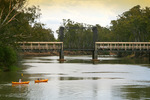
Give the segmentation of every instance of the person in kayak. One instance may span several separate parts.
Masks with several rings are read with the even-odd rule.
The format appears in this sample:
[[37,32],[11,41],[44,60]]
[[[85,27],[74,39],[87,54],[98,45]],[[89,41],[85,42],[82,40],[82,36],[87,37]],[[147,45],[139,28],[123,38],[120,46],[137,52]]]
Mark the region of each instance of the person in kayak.
[[20,84],[22,81],[22,79],[19,79]]

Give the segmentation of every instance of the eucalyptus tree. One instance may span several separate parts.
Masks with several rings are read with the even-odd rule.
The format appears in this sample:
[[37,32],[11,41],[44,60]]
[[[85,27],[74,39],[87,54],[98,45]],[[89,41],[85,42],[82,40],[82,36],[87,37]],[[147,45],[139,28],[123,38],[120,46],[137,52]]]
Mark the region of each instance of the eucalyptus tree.
[[26,39],[26,41],[37,41],[35,42],[40,41],[47,41],[45,42],[51,41],[55,41],[54,34],[53,36],[53,32],[50,28],[46,29],[45,26],[44,28],[45,24],[39,23],[35,23],[32,28],[31,33],[32,33],[29,38]]
[[13,38],[15,37],[13,33],[13,32],[10,31],[14,28],[10,26],[13,26],[12,22],[13,23],[14,23],[14,25],[18,25],[16,24],[15,23],[19,22],[18,21],[18,19],[16,19],[16,16],[18,16],[24,8],[24,5],[26,1],[24,0],[0,0],[0,56],[1,54],[0,59],[0,70],[7,70],[11,68],[11,67],[16,65],[17,60],[17,56],[13,48],[11,47],[13,43],[12,44],[12,40],[16,40]]
[[32,27],[31,25],[34,23],[35,23],[35,19],[37,19],[40,15],[40,14],[36,12],[40,9],[39,8],[35,6],[26,8],[26,3],[27,1],[25,0],[1,0],[0,3],[0,38],[1,38],[0,42],[5,45],[11,45],[18,41],[25,39],[23,38],[28,38],[30,35],[31,34],[30,31]]
[[136,6],[135,6],[128,11],[125,12],[121,15],[119,15],[117,20],[115,20],[111,21],[112,27],[111,25],[111,30],[115,38],[115,41],[133,41],[138,42],[149,41],[150,39],[149,35],[150,33],[149,29],[150,25],[149,22],[150,24],[150,7],[146,7],[145,10],[143,7],[143,9],[138,5]]
[[[64,33],[64,47],[67,48],[73,49],[86,48],[90,48],[88,47],[93,45],[92,44],[93,38],[92,25],[89,25],[81,23],[75,22],[69,19],[65,20],[67,19],[63,19],[63,24],[61,25],[65,28]],[[58,35],[58,40],[60,40],[60,38],[61,38],[59,34]]]
[[[49,29],[46,29],[42,26],[42,28],[41,27],[38,27],[36,19],[39,18],[40,16],[42,14],[39,12],[40,11],[39,6],[32,6],[32,7],[27,7],[27,4],[26,4],[27,0],[0,0],[0,55],[2,56],[0,57],[0,69],[5,68],[5,69],[8,69],[10,66],[15,66],[16,62],[17,62],[17,56],[15,48],[16,42],[18,42],[18,41],[31,41],[32,38],[36,39],[37,41],[40,40],[41,42],[43,40],[47,41],[47,40],[50,40],[50,39],[53,41],[54,40],[54,37],[52,32],[52,30]],[[39,35],[40,34],[40,36],[39,37],[34,37],[34,34],[38,34]],[[42,39],[40,38],[40,36],[42,36]],[[35,29],[39,31],[35,31]],[[41,32],[41,33],[38,33],[38,32]],[[44,33],[41,35],[41,33]],[[50,37],[50,39],[47,38]],[[35,32],[35,33],[32,32]]]

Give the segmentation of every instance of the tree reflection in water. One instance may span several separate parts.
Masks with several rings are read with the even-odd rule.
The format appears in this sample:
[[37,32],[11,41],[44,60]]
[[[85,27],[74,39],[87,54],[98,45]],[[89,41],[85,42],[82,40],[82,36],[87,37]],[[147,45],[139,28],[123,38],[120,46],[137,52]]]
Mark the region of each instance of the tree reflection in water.
[[145,100],[150,99],[150,86],[148,86],[142,85],[144,86],[140,85],[134,85],[136,86],[132,85],[126,85],[128,86],[124,86],[122,87],[120,93],[121,91],[121,97],[125,99],[136,100]]

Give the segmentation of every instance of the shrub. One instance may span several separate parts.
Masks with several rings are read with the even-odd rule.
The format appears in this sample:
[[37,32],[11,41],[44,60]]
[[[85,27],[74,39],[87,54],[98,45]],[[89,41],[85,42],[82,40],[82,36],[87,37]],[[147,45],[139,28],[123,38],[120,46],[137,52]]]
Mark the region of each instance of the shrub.
[[0,69],[4,70],[8,70],[12,69],[13,66],[16,66],[17,62],[17,54],[14,48],[13,48],[9,46],[4,46],[6,47],[0,47]]

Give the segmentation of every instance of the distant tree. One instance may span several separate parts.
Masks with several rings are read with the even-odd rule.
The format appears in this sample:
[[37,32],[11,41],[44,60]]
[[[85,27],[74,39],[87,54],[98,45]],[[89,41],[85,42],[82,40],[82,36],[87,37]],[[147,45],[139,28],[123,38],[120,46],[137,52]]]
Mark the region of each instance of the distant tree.
[[96,26],[98,30],[98,40],[99,42],[103,42],[112,41],[111,34],[111,32],[109,28],[103,27],[99,25],[96,25]]
[[121,15],[119,15],[117,20],[115,20],[111,21],[112,27],[111,25],[111,30],[115,38],[115,41],[131,41],[140,42],[149,41],[150,39],[150,33],[149,29],[150,25],[149,22],[150,24],[150,7],[146,7],[145,9],[140,9],[142,8],[138,5],[136,6],[135,6],[128,11],[125,12]]
[[[75,22],[69,19],[65,20],[67,19],[64,19],[63,22],[62,26],[65,28],[64,33],[64,47],[67,48],[75,48],[73,49],[82,48],[90,48],[93,44],[92,45],[93,41],[92,43],[93,39],[93,33],[91,29],[92,29],[92,25],[89,25],[81,23]],[[60,37],[58,34],[58,39],[59,41]]]
[[53,31],[50,29],[46,29],[44,28],[44,24],[40,23],[35,23],[33,27],[32,28],[31,32],[29,33],[33,33],[29,35],[31,36],[25,40],[27,41],[55,41],[54,34],[53,36]]

